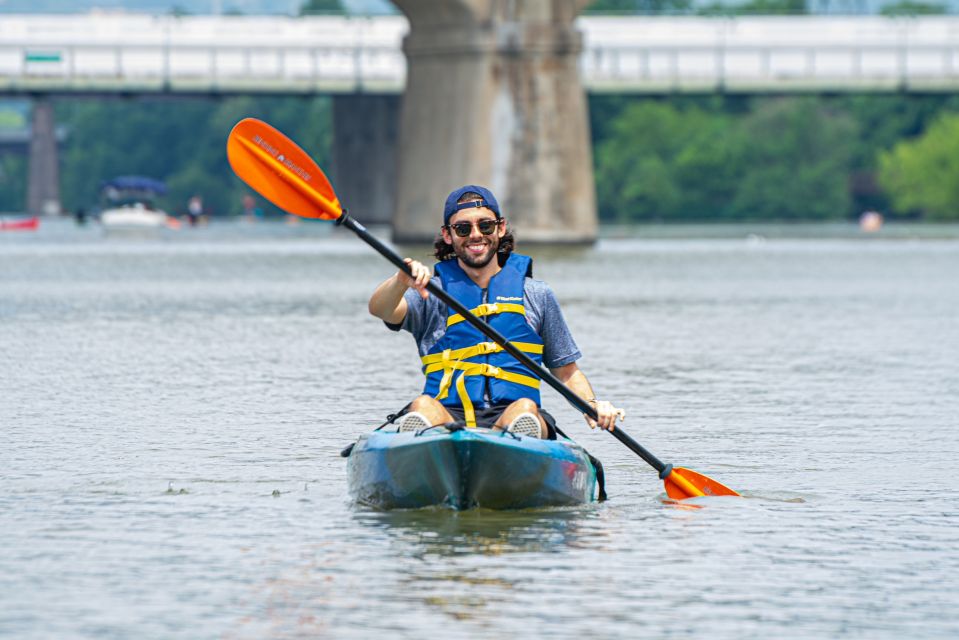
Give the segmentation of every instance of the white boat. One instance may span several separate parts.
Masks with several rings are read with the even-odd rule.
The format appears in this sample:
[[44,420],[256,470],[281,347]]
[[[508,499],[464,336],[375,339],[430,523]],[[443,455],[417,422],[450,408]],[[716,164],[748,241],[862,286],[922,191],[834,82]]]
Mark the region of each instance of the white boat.
[[139,202],[131,206],[113,208],[100,212],[100,224],[109,229],[158,229],[164,227],[171,226],[171,221],[176,223],[179,227],[179,221],[171,218],[165,212],[154,209],[147,209],[143,204]]
[[100,213],[100,222],[107,230],[118,230],[122,229],[137,230],[158,229],[166,227],[179,228],[179,221],[168,216],[163,210],[149,209],[142,203],[135,203],[131,205],[116,207],[105,210]]
[[166,194],[166,187],[161,181],[141,176],[121,176],[101,184],[102,197],[106,204],[98,218],[106,231],[125,231],[144,232],[166,228],[178,229],[180,225],[179,221],[153,205],[154,198]]

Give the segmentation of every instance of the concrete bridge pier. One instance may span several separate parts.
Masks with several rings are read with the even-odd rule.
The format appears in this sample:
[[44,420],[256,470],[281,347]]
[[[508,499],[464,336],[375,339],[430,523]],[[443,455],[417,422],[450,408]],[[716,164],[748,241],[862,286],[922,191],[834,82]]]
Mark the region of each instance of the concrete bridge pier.
[[440,227],[444,198],[451,189],[472,182],[490,187],[496,195],[505,214],[515,225],[519,242],[590,243],[596,239],[597,221],[586,100],[577,65],[583,40],[572,24],[576,15],[590,0],[538,0],[534,2],[504,2],[500,0],[393,0],[411,21],[403,46],[407,59],[407,86],[401,112],[393,238],[399,242],[431,241]]
[[27,213],[38,215],[58,215],[61,211],[59,176],[59,163],[53,104],[49,97],[39,97],[34,99],[32,111],[32,131],[29,144],[28,170]]
[[339,198],[364,224],[390,224],[396,190],[396,153],[400,98],[395,95],[348,94],[333,96],[333,135],[331,173],[330,177]]

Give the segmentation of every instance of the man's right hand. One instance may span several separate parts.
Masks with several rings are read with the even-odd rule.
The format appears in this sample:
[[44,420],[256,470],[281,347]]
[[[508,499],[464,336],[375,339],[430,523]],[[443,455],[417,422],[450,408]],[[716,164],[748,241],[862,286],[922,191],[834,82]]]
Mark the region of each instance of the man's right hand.
[[421,297],[425,299],[430,295],[426,288],[432,276],[430,269],[421,263],[410,258],[407,258],[403,260],[411,268],[412,276],[408,275],[405,271],[401,270],[397,273],[397,280],[407,287],[416,289]]

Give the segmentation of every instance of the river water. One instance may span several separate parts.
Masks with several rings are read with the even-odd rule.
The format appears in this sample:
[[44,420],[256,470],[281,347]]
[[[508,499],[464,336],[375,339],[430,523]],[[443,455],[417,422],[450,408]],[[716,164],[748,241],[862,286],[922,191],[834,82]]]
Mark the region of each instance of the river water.
[[412,340],[390,332],[365,313],[367,295],[392,268],[350,234],[319,225],[242,227],[226,224],[154,238],[104,238],[99,229],[47,223],[37,233],[0,236],[0,480],[0,636],[22,638],[470,637],[955,638],[959,633],[959,515],[954,477],[959,470],[959,234],[857,236],[787,231],[755,233],[733,226],[712,237],[684,238],[682,231],[616,234],[591,249],[536,251],[537,275],[553,285],[584,354],[581,364],[600,395],[628,409],[625,431],[663,459],[707,474],[741,491],[746,499],[706,498],[694,507],[668,505],[655,472],[606,433],[593,432],[550,390],[544,398],[564,426],[606,464],[610,501],[574,509],[519,512],[375,512],[349,504],[341,448],[415,394],[422,383]]

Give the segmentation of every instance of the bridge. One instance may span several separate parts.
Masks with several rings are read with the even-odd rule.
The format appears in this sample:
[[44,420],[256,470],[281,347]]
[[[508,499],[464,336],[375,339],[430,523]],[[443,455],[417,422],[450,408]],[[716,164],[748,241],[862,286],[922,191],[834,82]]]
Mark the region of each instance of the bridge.
[[[409,24],[402,16],[344,17],[153,16],[130,14],[5,16],[0,21],[0,95],[72,94],[79,95],[161,93],[217,95],[260,93],[287,94],[401,93],[406,82],[406,62],[401,46]],[[579,70],[588,92],[674,93],[678,92],[899,91],[938,92],[959,90],[959,17],[942,16],[911,18],[800,16],[778,16],[724,18],[688,17],[580,17],[574,23],[584,36]]]
[[501,3],[490,0],[394,0],[407,17],[150,16],[133,14],[5,15],[0,22],[0,97],[29,97],[34,102],[27,209],[38,213],[59,210],[57,146],[52,99],[74,96],[122,96],[333,95],[334,134],[332,172],[340,194],[370,222],[397,222],[393,227],[411,233],[403,240],[424,240],[436,232],[432,221],[422,217],[452,187],[472,180],[489,184],[521,221],[526,235],[545,241],[582,242],[595,237],[596,219],[583,85],[587,91],[643,94],[883,91],[944,92],[959,90],[959,18],[944,16],[909,18],[802,16],[778,17],[574,17],[587,0],[542,0],[536,3]]

